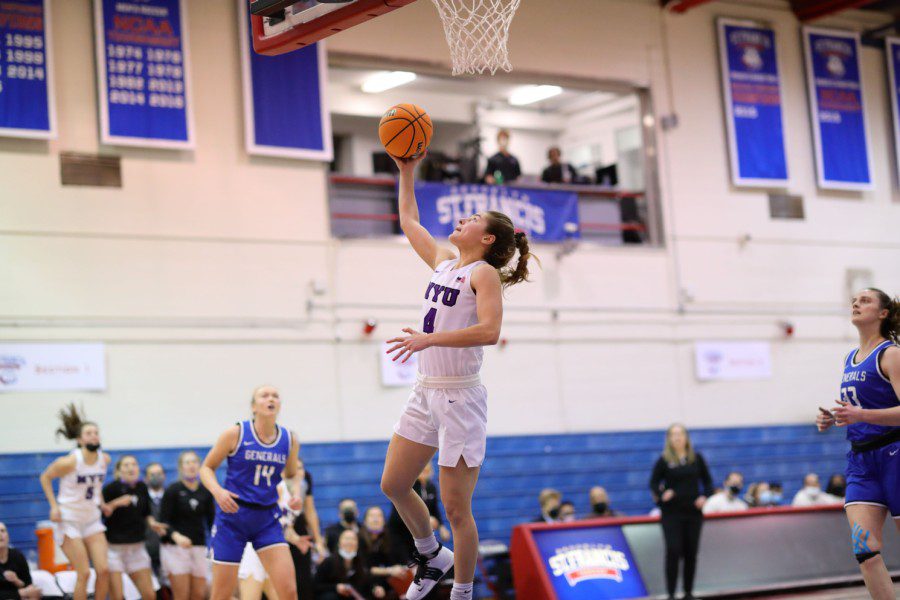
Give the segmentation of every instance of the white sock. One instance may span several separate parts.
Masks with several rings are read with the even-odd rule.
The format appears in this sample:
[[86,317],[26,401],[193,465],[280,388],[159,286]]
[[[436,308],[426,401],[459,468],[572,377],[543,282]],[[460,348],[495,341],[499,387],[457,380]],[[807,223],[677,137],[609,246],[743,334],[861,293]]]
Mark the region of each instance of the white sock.
[[467,583],[460,583],[454,582],[450,596],[450,600],[472,600],[473,582]]
[[427,555],[435,552],[439,548],[439,544],[434,533],[424,538],[414,538],[414,541],[416,549],[420,554]]

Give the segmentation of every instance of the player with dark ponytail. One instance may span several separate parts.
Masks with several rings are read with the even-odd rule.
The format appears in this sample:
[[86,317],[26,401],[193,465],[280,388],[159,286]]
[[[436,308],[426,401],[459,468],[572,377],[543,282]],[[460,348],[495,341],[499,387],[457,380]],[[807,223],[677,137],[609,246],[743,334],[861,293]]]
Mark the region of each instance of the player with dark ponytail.
[[847,437],[851,444],[846,475],[845,509],[851,528],[853,553],[858,561],[870,596],[876,600],[894,598],[894,589],[891,578],[881,554],[884,521],[889,512],[896,524],[900,518],[900,345],[900,301],[875,288],[867,288],[855,294],[851,302],[851,321],[859,332],[859,346],[845,357],[838,406],[831,411],[820,407],[816,424],[821,432],[834,425],[847,427]]
[[[77,575],[73,596],[74,600],[86,600],[91,562],[96,573],[95,598],[105,600],[109,588],[107,540],[104,533],[106,529],[101,520],[101,514],[109,516],[114,510],[102,500],[102,487],[110,460],[109,455],[101,451],[99,431],[97,424],[87,420],[73,403],[59,411],[61,426],[55,434],[77,442],[77,447],[68,454],[53,461],[40,476],[40,482],[51,509],[50,518],[55,524],[57,542],[61,547]],[[52,482],[56,478],[60,479],[58,496],[54,496]]]
[[[478,551],[478,531],[471,511],[472,497],[485,452],[486,437],[487,393],[479,378],[484,346],[498,343],[503,313],[503,289],[527,280],[530,255],[526,233],[516,231],[510,217],[497,211],[484,211],[461,219],[449,239],[456,252],[441,248],[419,221],[414,186],[414,170],[420,159],[395,159],[400,170],[399,199],[400,224],[412,247],[433,273],[425,294],[421,332],[408,328],[403,330],[406,335],[389,341],[394,359],[406,361],[413,353],[419,353],[417,382],[397,425],[388,449],[381,485],[415,540],[417,569],[406,597],[410,600],[421,600],[453,567],[454,583],[449,600],[470,600]],[[441,495],[454,536],[454,552],[440,545],[432,530],[429,512],[421,497],[413,491],[413,484],[437,450],[439,456]],[[508,266],[518,252],[515,266]]]

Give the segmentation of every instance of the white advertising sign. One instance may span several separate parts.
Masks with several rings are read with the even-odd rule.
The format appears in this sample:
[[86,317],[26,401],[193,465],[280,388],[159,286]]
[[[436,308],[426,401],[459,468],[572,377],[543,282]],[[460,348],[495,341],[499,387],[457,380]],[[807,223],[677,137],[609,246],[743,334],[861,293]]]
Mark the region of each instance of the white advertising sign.
[[53,344],[31,343],[1,343],[0,348],[0,392],[31,391],[100,391],[106,389],[105,350],[103,343],[65,343]]
[[771,345],[767,342],[696,342],[695,347],[696,377],[701,381],[720,380],[757,380],[768,379],[772,376],[771,367]]

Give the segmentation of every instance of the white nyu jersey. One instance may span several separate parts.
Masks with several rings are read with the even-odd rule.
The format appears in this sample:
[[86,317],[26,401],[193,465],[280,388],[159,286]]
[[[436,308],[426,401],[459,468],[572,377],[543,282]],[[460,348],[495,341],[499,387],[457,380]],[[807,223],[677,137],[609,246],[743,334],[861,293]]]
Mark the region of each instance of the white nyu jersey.
[[[477,324],[476,296],[471,286],[471,275],[475,268],[485,261],[477,261],[458,269],[454,268],[459,260],[451,259],[438,264],[426,291],[423,309],[423,333],[431,333],[463,329]],[[483,357],[483,350],[481,346],[465,348],[430,347],[420,352],[418,369],[421,374],[434,377],[454,377],[475,375],[479,373]]]
[[103,452],[98,453],[98,460],[92,465],[85,464],[81,448],[71,451],[76,458],[76,466],[73,471],[60,478],[59,491],[57,499],[63,520],[87,523],[100,519],[99,505],[101,501],[103,482],[106,476],[107,466]]

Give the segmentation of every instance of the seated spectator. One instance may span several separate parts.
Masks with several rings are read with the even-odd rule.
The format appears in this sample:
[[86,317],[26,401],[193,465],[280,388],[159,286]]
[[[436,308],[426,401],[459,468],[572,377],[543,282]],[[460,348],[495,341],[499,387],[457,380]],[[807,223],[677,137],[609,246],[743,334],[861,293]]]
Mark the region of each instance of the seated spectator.
[[[350,529],[345,529],[339,536],[336,552],[324,560],[319,566],[315,575],[317,600],[340,600],[346,597],[359,597],[367,599],[375,598],[380,599],[385,598],[386,593],[384,588],[374,583],[369,573],[365,560],[359,552],[359,538],[356,532]],[[354,592],[358,595],[353,596]]]
[[565,500],[560,503],[558,521],[561,522],[573,522],[576,520],[575,509],[574,505],[571,501]]
[[561,498],[561,493],[557,490],[550,488],[545,488],[540,493],[538,498],[541,510],[540,515],[535,518],[533,522],[557,522],[559,517]]
[[610,500],[607,491],[602,486],[595,486],[590,489],[589,494],[589,498],[591,507],[591,511],[587,518],[610,517],[621,516],[621,513],[612,509],[610,505]]
[[407,588],[412,578],[411,571],[403,564],[406,562],[404,549],[397,547],[390,532],[385,529],[385,519],[383,510],[378,506],[372,506],[365,511],[362,526],[359,533],[361,547],[364,551],[370,574],[375,584],[379,585],[385,589],[387,598],[397,598],[389,582],[390,578],[409,578],[406,582]]
[[359,533],[358,518],[358,505],[353,499],[345,498],[339,502],[338,510],[339,518],[338,522],[326,527],[325,532],[326,543],[329,553],[334,554],[337,550],[339,538],[343,532],[349,530],[355,533]]
[[489,158],[484,177],[484,183],[502,185],[511,183],[518,179],[521,175],[521,171],[518,159],[508,151],[510,136],[509,131],[502,129],[497,133],[498,152]]
[[[432,529],[437,530],[440,540],[446,543],[450,538],[450,532],[443,522],[438,505],[439,497],[433,479],[434,471],[432,463],[428,462],[413,485],[413,491],[420,496],[428,509],[431,519]],[[403,552],[403,563],[408,562],[415,547],[413,538],[396,509],[392,507],[387,527],[397,548]]]
[[[162,499],[165,491],[166,478],[165,471],[161,464],[154,461],[146,466],[144,479],[148,489],[150,505],[150,512],[154,519],[159,520]],[[152,529],[147,529],[145,545],[151,560],[153,572],[162,584],[164,582],[160,566],[160,536]]]
[[0,574],[0,599],[7,600],[40,600],[41,592],[39,588],[33,584],[28,564],[23,554],[9,545],[9,535],[6,525],[0,521]]
[[553,146],[548,151],[548,158],[550,165],[545,168],[542,173],[541,180],[545,183],[571,183],[576,182],[577,177],[577,173],[573,167],[568,163],[561,162],[561,151],[559,147]]
[[766,505],[771,506],[780,506],[783,502],[783,487],[781,483],[773,481],[769,483],[770,494],[769,501]]
[[757,482],[750,484],[747,492],[744,497],[744,500],[750,508],[759,508],[764,507],[763,498],[764,496],[768,500],[771,494],[769,488],[768,483],[764,482]]
[[846,480],[844,474],[833,474],[830,478],[826,489],[826,493],[843,500],[845,496],[846,484]]
[[792,506],[797,507],[820,506],[842,503],[840,499],[828,494],[821,490],[818,475],[811,473],[804,476],[803,488],[797,492],[792,501]]
[[702,511],[705,514],[743,511],[748,509],[748,505],[740,498],[740,494],[743,488],[743,477],[741,473],[737,472],[730,472],[724,482],[723,490],[711,496],[704,505]]

